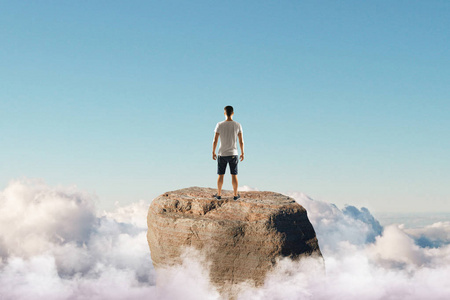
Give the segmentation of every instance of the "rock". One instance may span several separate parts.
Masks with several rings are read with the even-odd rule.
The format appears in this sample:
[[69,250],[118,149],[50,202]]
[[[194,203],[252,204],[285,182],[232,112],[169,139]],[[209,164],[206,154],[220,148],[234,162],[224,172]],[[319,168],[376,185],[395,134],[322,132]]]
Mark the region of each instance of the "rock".
[[295,259],[305,256],[315,255],[322,257],[313,227],[308,219],[306,210],[291,198],[278,193],[253,191],[247,192],[240,192],[241,198],[234,202],[231,191],[223,191],[222,201],[211,197],[217,190],[209,188],[191,187],[165,193],[154,199],[148,211],[148,230],[147,237],[153,263],[156,268],[181,263],[180,255],[185,246],[191,246],[201,251],[210,261],[210,279],[219,289],[224,286],[251,280],[256,285],[263,284],[266,273],[275,265],[277,258],[288,257]]

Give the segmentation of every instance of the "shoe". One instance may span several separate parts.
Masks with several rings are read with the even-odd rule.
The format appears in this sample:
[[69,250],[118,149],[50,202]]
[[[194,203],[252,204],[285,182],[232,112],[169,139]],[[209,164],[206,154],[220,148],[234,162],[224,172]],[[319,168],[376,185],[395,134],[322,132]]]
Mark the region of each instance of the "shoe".
[[239,193],[238,195],[233,197],[234,200],[238,200],[240,197]]
[[218,200],[221,200],[221,196],[219,196],[216,194],[212,196],[214,197]]

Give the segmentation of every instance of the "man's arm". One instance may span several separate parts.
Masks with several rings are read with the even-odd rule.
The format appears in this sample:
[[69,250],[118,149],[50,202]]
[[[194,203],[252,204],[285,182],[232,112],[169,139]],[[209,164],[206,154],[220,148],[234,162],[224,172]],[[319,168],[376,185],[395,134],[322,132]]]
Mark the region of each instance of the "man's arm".
[[218,143],[219,134],[220,133],[216,132],[213,140],[213,147],[212,154],[213,160],[216,160],[217,157],[215,153],[216,148]]
[[240,161],[243,161],[244,159],[244,145],[243,136],[242,132],[239,132],[238,135],[240,147],[241,150]]

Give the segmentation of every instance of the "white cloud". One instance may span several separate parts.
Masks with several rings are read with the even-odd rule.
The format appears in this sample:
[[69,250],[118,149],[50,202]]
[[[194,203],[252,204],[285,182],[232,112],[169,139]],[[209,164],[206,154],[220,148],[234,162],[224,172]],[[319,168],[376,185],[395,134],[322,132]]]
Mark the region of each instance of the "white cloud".
[[221,298],[219,293],[217,291],[209,282],[208,268],[209,264],[204,256],[195,249],[191,248],[187,248],[182,254],[183,262],[181,266],[176,266],[158,270],[157,296],[161,299],[172,299],[195,300],[201,299],[210,300],[217,300]]
[[137,227],[147,229],[147,221],[146,223],[147,214],[150,203],[146,203],[143,199],[139,201],[125,206],[120,206],[116,201],[115,206],[115,210],[111,212],[104,212],[103,215],[118,222],[125,223],[133,225]]
[[367,247],[368,252],[372,255],[374,259],[378,260],[383,263],[389,263],[391,267],[406,265],[422,266],[428,262],[428,258],[425,254],[425,251],[415,244],[413,239],[411,238],[396,225],[390,225],[385,228],[382,236],[377,237],[376,242],[373,244]]
[[[135,204],[128,208],[120,208],[109,215],[97,216],[92,197],[73,188],[50,188],[41,181],[35,180],[12,181],[0,195],[0,243],[2,259],[0,278],[0,295],[5,299],[31,299],[35,298],[58,299],[109,299],[138,298],[154,294],[155,275],[151,263],[149,250],[146,241],[146,229],[128,214],[135,213],[136,217],[142,216],[135,210],[143,204]],[[125,220],[129,222],[120,223]]]
[[256,188],[252,187],[246,185],[238,187],[238,191],[260,191]]
[[422,228],[411,228],[403,229],[406,233],[415,239],[417,244],[423,247],[439,247],[450,244],[450,221],[443,222],[437,222]]
[[[141,201],[124,207],[116,206],[115,211],[99,213],[95,209],[93,197],[70,187],[50,187],[38,180],[21,180],[11,182],[0,194],[0,299],[11,299],[220,299],[220,294],[209,284],[206,262],[192,249],[185,253],[182,265],[165,269],[156,274],[152,266],[146,238],[146,218],[148,203]],[[243,284],[239,299],[450,299],[450,288],[447,279],[450,275],[450,222],[439,222],[422,228],[408,229],[401,225],[393,225],[382,228],[367,209],[348,206],[341,210],[333,204],[313,200],[301,193],[290,193],[292,197],[307,209],[309,217],[316,231],[325,260],[326,274],[322,272],[313,258],[294,262],[288,259],[281,259],[262,287],[256,288]]]
[[366,208],[359,210],[351,205],[342,210],[333,204],[321,201],[316,201],[304,194],[295,192],[286,194],[293,198],[308,211],[308,217],[314,228],[318,237],[320,248],[324,254],[333,253],[340,249],[340,243],[345,241],[354,245],[358,245],[362,246],[371,241],[381,233],[381,227]]
[[95,213],[92,199],[86,194],[77,191],[73,188],[59,188],[49,189],[42,181],[34,180],[25,180],[23,181],[12,181],[0,195],[0,233],[2,248],[2,255],[17,255],[27,257],[41,253],[55,245],[73,242],[82,244],[89,240],[95,220]]

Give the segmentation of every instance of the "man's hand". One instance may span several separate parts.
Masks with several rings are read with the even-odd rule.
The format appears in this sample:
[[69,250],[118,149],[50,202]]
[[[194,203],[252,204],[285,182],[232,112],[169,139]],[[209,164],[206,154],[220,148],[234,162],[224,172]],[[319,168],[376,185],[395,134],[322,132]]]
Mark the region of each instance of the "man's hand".
[[213,151],[212,156],[213,160],[216,160],[217,156]]
[[240,161],[243,161],[244,160],[244,156],[243,152],[240,156]]

